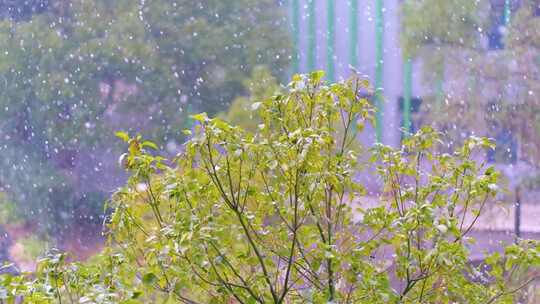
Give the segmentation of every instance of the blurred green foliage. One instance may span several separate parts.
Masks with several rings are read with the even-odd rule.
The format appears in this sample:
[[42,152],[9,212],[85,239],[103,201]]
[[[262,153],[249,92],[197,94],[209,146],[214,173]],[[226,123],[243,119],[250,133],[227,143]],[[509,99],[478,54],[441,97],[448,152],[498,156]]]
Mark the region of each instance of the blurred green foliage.
[[18,211],[16,207],[16,204],[12,202],[14,201],[9,200],[6,194],[2,192],[0,192],[0,225],[3,225],[8,223],[12,223],[17,224],[21,221],[21,217],[18,213]]
[[38,260],[38,258],[45,256],[48,251],[49,251],[50,247],[49,243],[41,238],[35,235],[30,235],[30,236],[23,238],[18,241],[22,248],[21,256],[18,256],[18,258],[28,261],[33,262]]
[[272,75],[270,70],[264,66],[258,66],[253,71],[250,78],[244,81],[244,85],[248,90],[248,95],[235,98],[227,112],[221,112],[218,116],[229,123],[253,132],[257,129],[261,121],[256,108],[258,106],[257,101],[261,100],[268,96],[272,96],[282,91],[282,87],[279,84],[278,79]]
[[[114,131],[120,129],[139,132],[156,139],[159,144],[182,141],[184,137],[180,131],[186,122],[188,107],[214,114],[225,109],[234,98],[247,92],[244,83],[257,65],[267,65],[272,76],[280,79],[286,72],[290,46],[284,10],[273,0],[203,1],[179,1],[157,0],[148,1],[122,0],[68,1],[54,0],[45,2],[33,1],[7,3],[6,13],[0,24],[0,134],[1,139],[0,186],[18,205],[21,213],[52,229],[66,226],[67,221],[77,216],[78,203],[88,204],[90,209],[100,209],[102,196],[93,193],[113,190],[95,185],[102,177],[91,173],[94,167],[73,169],[76,162],[89,164],[82,154],[102,156],[110,163],[115,155]],[[118,172],[109,172],[103,174],[114,177]]]
[[[283,77],[287,63],[289,42],[282,12],[272,0],[246,0],[227,3],[220,1],[193,2],[150,1],[142,4],[137,0],[111,1],[73,1],[63,15],[53,12],[36,15],[28,22],[3,21],[0,25],[0,33],[3,52],[0,56],[0,72],[4,78],[2,118],[21,118],[16,120],[32,137],[39,136],[53,145],[69,146],[94,143],[91,139],[101,138],[104,134],[97,129],[107,128],[107,115],[136,116],[141,122],[126,124],[135,129],[143,122],[147,134],[158,128],[162,136],[176,136],[175,130],[184,116],[179,114],[183,107],[181,100],[195,105],[201,110],[211,113],[224,109],[236,95],[243,91],[243,81],[256,64],[266,64],[271,67],[274,75]],[[123,80],[126,86],[134,84],[136,93],[116,87]]]
[[[540,162],[540,105],[538,97],[540,93],[540,12],[537,0],[513,1],[478,1],[458,0],[453,1],[413,0],[405,1],[402,7],[402,43],[406,57],[420,60],[425,87],[429,90],[422,103],[422,122],[436,126],[454,139],[453,144],[460,145],[469,133],[497,138],[499,148],[494,157],[497,162],[510,163],[518,159],[537,169]],[[506,134],[512,134],[510,140]]]
[[422,50],[427,46],[434,46],[448,44],[453,44],[457,46],[470,47],[478,47],[479,42],[478,37],[479,34],[478,29],[483,28],[487,21],[485,12],[489,9],[488,1],[479,1],[457,0],[451,1],[423,0],[404,1],[402,8],[402,21],[404,28],[401,39],[404,50],[404,56],[408,58],[413,58],[419,55]]

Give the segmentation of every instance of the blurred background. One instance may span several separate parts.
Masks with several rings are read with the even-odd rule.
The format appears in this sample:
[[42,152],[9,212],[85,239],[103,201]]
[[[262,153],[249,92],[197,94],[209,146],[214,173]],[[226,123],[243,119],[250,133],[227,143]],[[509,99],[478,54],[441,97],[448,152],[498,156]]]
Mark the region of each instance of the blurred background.
[[[164,154],[176,155],[186,139],[181,130],[191,127],[190,114],[204,111],[252,129],[258,124],[248,109],[253,100],[271,94],[294,73],[324,70],[329,81],[338,81],[358,72],[370,80],[375,90],[372,100],[378,107],[376,122],[359,139],[367,146],[379,142],[397,147],[405,135],[428,123],[445,133],[449,152],[470,135],[492,137],[498,146],[477,160],[493,164],[505,174],[502,183],[506,194],[488,210],[473,234],[479,239],[472,252],[498,250],[500,242],[512,242],[518,236],[540,239],[540,164],[540,0],[200,0],[0,0],[0,261],[14,261],[23,269],[32,269],[35,258],[52,247],[70,251],[78,258],[90,257],[102,244],[102,222],[108,211],[103,203],[127,178],[117,162],[123,146],[113,135],[117,129],[140,134],[158,143]],[[374,192],[377,187],[375,181],[365,180]]]

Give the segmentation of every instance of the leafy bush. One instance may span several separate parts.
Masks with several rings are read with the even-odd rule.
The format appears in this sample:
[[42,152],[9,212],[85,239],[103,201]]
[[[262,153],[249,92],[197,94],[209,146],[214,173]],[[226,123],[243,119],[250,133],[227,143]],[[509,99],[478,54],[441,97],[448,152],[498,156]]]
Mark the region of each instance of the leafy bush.
[[21,254],[18,258],[29,262],[33,262],[45,253],[49,247],[48,243],[38,236],[33,235],[22,239],[18,241],[20,245],[22,250]]
[[[13,302],[17,294],[29,302],[130,303],[401,303],[511,303],[524,294],[519,291],[537,277],[519,275],[519,281],[513,275],[540,263],[539,244],[529,241],[507,247],[504,254],[490,254],[480,266],[470,263],[468,245],[472,240],[467,237],[477,219],[497,192],[497,171],[471,160],[475,152],[493,146],[486,138],[469,138],[463,147],[451,154],[438,154],[437,146],[443,144],[437,132],[427,127],[405,140],[400,150],[378,144],[372,149],[350,148],[363,126],[371,120],[374,109],[359,93],[368,83],[355,77],[341,83],[325,84],[321,71],[307,75],[295,75],[286,92],[255,104],[262,122],[254,134],[201,113],[193,117],[199,124],[183,152],[170,161],[154,154],[155,144],[123,133],[117,133],[130,147],[119,160],[132,174],[126,186],[115,193],[110,202],[115,209],[109,221],[108,248],[94,261],[86,263],[65,263],[63,254],[53,254],[42,260],[35,276],[1,277],[0,299]],[[361,173],[381,180],[381,195],[376,205],[369,205],[362,185],[354,181]],[[371,162],[359,162],[366,155],[371,155]]]
[[16,208],[15,204],[7,198],[7,197],[4,192],[0,192],[0,225],[4,225],[7,223],[13,223],[18,224],[21,220],[21,215],[18,214]]

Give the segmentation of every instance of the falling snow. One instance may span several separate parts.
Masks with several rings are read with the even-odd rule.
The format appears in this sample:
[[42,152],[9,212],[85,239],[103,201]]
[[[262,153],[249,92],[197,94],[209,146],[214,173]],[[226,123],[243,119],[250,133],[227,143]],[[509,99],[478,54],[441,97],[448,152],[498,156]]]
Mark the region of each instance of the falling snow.
[[[340,81],[356,73],[369,80],[374,91],[365,94],[378,109],[375,121],[358,140],[370,148],[378,142],[398,148],[404,138],[424,125],[432,125],[445,136],[446,152],[452,151],[471,135],[490,137],[497,146],[474,159],[495,166],[504,176],[502,185],[490,184],[489,189],[505,189],[499,203],[490,205],[487,217],[480,219],[474,234],[480,241],[470,249],[481,259],[483,252],[499,250],[498,242],[512,243],[517,235],[540,239],[540,98],[540,1],[448,0],[349,0],[225,1],[226,5],[214,1],[124,0],[40,0],[18,1],[0,0],[0,260],[26,265],[29,257],[16,255],[8,250],[31,234],[42,253],[53,247],[78,249],[74,256],[86,257],[103,242],[102,223],[110,213],[103,205],[111,194],[126,181],[126,173],[118,159],[125,147],[114,135],[117,130],[139,135],[157,142],[160,153],[171,157],[181,152],[195,124],[190,115],[204,111],[214,117],[226,117],[235,111],[247,111],[234,106],[251,95],[272,93],[259,88],[262,81],[258,75],[268,75],[285,84],[292,74],[324,69],[328,82]],[[359,176],[367,184],[369,197],[381,197],[375,191],[378,182]],[[251,120],[262,130],[265,126],[245,113],[242,120]],[[146,184],[135,184],[132,191],[146,192]],[[448,228],[441,224],[437,229],[446,232]]]

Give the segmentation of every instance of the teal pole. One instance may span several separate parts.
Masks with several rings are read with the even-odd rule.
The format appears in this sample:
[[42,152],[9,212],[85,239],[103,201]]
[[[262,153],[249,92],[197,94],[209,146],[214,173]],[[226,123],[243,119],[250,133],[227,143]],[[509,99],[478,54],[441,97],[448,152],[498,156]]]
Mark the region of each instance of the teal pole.
[[350,3],[351,8],[350,11],[350,17],[349,19],[350,23],[349,27],[350,35],[349,42],[350,40],[349,49],[349,63],[352,67],[357,68],[358,64],[358,51],[357,53],[358,45],[358,0],[351,0]]
[[308,72],[315,70],[315,65],[316,65],[315,61],[316,45],[316,27],[315,4],[315,0],[308,0],[308,53],[307,64]]
[[300,19],[299,0],[292,0],[291,6],[292,12],[292,24],[293,46],[293,52],[292,65],[293,73],[298,73],[300,69],[299,58],[300,58],[299,45],[299,35]]
[[412,63],[411,59],[406,59],[404,65],[403,72],[404,70],[404,81],[403,86],[404,90],[403,105],[403,120],[404,136],[407,137],[411,131],[411,110],[412,88]]
[[334,0],[327,0],[327,73],[327,77],[329,81],[333,82],[335,79],[334,54],[335,32],[335,11]]
[[[358,67],[358,56],[357,52],[358,44],[358,0],[349,0],[350,7],[349,26],[349,63],[351,67],[356,68]],[[353,134],[356,134],[356,122],[353,125]]]
[[505,0],[504,11],[504,24],[507,25],[510,23],[511,19],[511,0]]
[[375,82],[376,90],[375,95],[377,111],[376,114],[376,139],[378,143],[382,142],[382,133],[383,111],[384,111],[383,104],[383,96],[382,96],[384,60],[383,54],[384,46],[384,25],[383,0],[376,0],[376,23],[375,21],[376,29],[376,61]]

